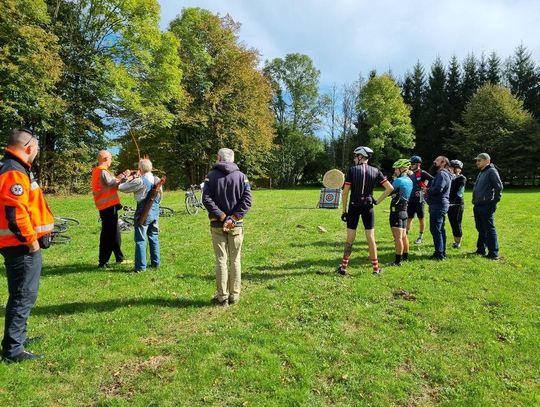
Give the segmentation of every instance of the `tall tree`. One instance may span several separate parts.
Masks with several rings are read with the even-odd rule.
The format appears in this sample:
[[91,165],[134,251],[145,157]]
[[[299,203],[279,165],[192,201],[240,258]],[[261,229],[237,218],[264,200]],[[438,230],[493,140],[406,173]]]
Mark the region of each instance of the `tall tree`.
[[501,76],[502,78],[501,69],[501,61],[497,54],[493,51],[490,55],[487,62],[488,66],[487,70],[487,81],[492,84],[496,85],[501,83]]
[[369,127],[369,145],[376,153],[374,162],[381,162],[381,156],[389,162],[398,158],[414,147],[414,131],[411,124],[410,111],[408,107],[404,102],[398,86],[390,77],[384,75],[374,77],[368,81],[361,91],[357,109],[366,112],[366,120]]
[[464,103],[467,103],[474,93],[475,93],[479,86],[478,65],[476,58],[473,53],[472,53],[467,56],[463,62],[463,76],[461,84],[461,95],[463,99]]
[[456,122],[460,120],[462,111],[464,104],[461,89],[461,69],[457,58],[454,54],[449,62],[448,72],[445,90],[446,94],[448,111],[447,116],[447,126],[451,125],[452,122]]
[[284,59],[278,58],[266,62],[264,70],[265,74],[272,84],[273,96],[271,105],[275,116],[276,140],[274,167],[273,174],[280,185],[287,186],[296,183],[303,175],[303,171],[307,163],[307,158],[314,156],[320,149],[313,134],[320,127],[321,111],[318,89],[320,72],[315,68],[312,61],[308,56],[299,54],[287,54]]
[[523,108],[523,102],[511,94],[507,88],[499,85],[486,84],[478,90],[468,103],[463,114],[463,124],[457,124],[455,128],[457,136],[454,140],[448,142],[454,144],[451,149],[455,151],[459,151],[465,163],[469,162],[466,157],[472,157],[479,152],[487,151],[506,176],[530,174],[539,168],[537,157],[540,152],[540,132],[537,124],[531,114]]
[[[263,165],[272,145],[273,134],[272,123],[273,119],[269,107],[271,91],[268,81],[258,69],[258,56],[255,50],[248,49],[240,43],[238,36],[239,24],[227,16],[221,17],[201,8],[185,8],[179,17],[171,22],[170,30],[180,42],[179,51],[183,76],[181,82],[185,98],[169,105],[170,112],[176,116],[171,129],[161,127],[145,135],[146,146],[158,157],[163,157],[163,165],[168,174],[172,174],[176,185],[180,184],[200,182],[214,161],[215,154],[220,147],[228,146],[237,152],[237,160],[245,169],[249,176],[259,176],[265,171]],[[172,154],[180,158],[175,161],[164,159]]]
[[414,126],[416,135],[422,137],[424,132],[423,125],[424,127],[425,114],[424,110],[425,104],[426,80],[425,71],[419,60],[417,62],[413,68],[412,79],[412,90],[410,104],[412,110],[410,115],[412,124]]
[[40,134],[49,128],[51,117],[63,110],[63,101],[56,94],[56,87],[61,75],[63,66],[59,53],[58,37],[44,29],[50,21],[44,1],[40,0],[0,0],[1,9],[0,18],[0,134],[8,134],[9,130],[17,126],[24,126],[32,128]]
[[482,52],[480,59],[478,62],[478,86],[481,86],[487,82],[488,82],[488,60],[486,60],[485,54]]
[[434,158],[438,154],[444,153],[443,147],[444,139],[448,137],[447,117],[448,107],[447,99],[445,90],[446,82],[446,74],[444,66],[440,58],[437,58],[432,66],[428,80],[428,86],[426,92],[426,116],[430,119],[426,121],[425,130],[425,134],[418,135],[416,141],[417,146],[416,151],[427,158]]
[[540,118],[540,75],[531,54],[523,44],[522,44],[516,48],[514,55],[509,61],[507,67],[507,75],[508,84],[512,93],[520,98],[524,101],[524,108],[532,112],[538,121]]

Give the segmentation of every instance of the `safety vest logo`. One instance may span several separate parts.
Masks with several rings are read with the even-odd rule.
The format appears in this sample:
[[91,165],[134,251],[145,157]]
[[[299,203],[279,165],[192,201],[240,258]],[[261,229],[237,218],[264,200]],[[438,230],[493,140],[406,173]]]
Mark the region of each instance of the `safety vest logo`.
[[24,191],[24,189],[22,185],[18,184],[15,184],[11,186],[10,191],[13,195],[18,196],[19,196],[23,195]]

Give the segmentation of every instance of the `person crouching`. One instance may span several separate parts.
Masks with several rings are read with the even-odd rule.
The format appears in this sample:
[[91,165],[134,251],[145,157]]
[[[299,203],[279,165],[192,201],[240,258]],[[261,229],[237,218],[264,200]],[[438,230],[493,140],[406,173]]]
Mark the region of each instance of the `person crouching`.
[[[147,265],[146,252],[147,238],[150,249],[150,256],[151,260],[150,267],[155,268],[159,267],[160,261],[159,228],[159,204],[162,198],[163,192],[160,190],[154,201],[146,219],[144,223],[139,226],[138,221],[149,199],[151,192],[155,185],[159,182],[159,178],[152,175],[152,162],[148,159],[140,159],[138,167],[138,171],[136,175],[130,177],[126,177],[122,183],[118,186],[118,190],[128,193],[133,192],[137,205],[135,215],[135,228],[134,232],[135,248],[135,262],[134,271],[138,273],[146,271]],[[127,176],[127,172],[123,173]]]

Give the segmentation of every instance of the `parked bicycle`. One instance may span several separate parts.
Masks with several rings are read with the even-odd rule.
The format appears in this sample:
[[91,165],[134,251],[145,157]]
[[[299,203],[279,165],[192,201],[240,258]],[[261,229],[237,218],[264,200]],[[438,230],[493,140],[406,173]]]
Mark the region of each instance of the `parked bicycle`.
[[199,211],[200,208],[204,209],[204,206],[202,202],[202,191],[200,185],[191,185],[185,193],[185,204],[188,214],[192,215],[196,215]]
[[[131,207],[127,206],[123,206],[123,214],[119,216],[118,222],[119,226],[121,232],[127,232],[132,230],[135,223],[135,209]],[[170,217],[174,216],[176,212],[170,207],[160,206],[159,217]]]
[[71,226],[76,226],[80,225],[80,221],[74,218],[62,217],[55,217],[55,221],[53,230],[51,234],[51,244],[64,244],[69,242],[72,240],[71,237],[64,234]]

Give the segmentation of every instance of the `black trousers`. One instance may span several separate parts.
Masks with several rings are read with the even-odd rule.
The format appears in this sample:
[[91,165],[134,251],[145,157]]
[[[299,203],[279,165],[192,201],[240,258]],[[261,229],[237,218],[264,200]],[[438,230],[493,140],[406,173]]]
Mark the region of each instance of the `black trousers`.
[[462,221],[464,209],[464,205],[450,205],[448,212],[448,218],[451,225],[454,237],[462,237],[463,233],[462,232]]
[[117,262],[120,262],[125,258],[121,250],[121,236],[118,224],[118,210],[116,206],[113,206],[99,211],[102,225],[102,228],[100,236],[99,259],[99,265],[107,264],[113,252]]
[[42,265],[42,257],[41,250],[30,254],[27,246],[21,246],[9,247],[0,249],[1,254],[3,255],[7,278],[9,295],[6,307],[4,336],[2,342],[2,354],[6,357],[12,357],[17,355],[24,351],[24,343],[27,337],[27,321],[31,310],[37,298]]

